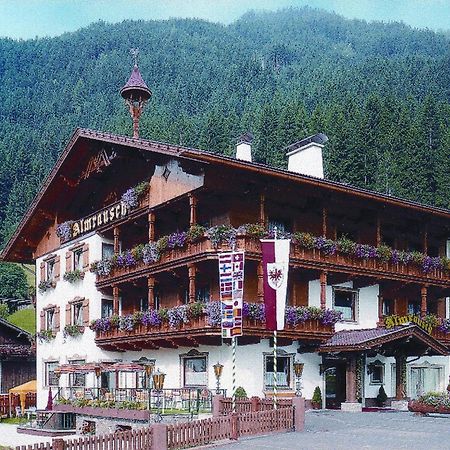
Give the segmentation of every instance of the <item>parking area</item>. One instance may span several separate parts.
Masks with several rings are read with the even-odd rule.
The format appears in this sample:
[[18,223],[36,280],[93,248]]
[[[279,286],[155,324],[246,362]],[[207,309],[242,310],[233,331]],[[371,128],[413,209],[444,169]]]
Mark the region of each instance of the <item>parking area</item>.
[[396,450],[400,449],[417,450],[435,450],[450,449],[450,416],[430,417],[421,417],[408,412],[375,412],[351,413],[325,410],[321,411],[306,411],[305,433],[283,433],[260,437],[254,437],[224,446],[216,447],[231,450],[261,450],[265,449],[280,450],[302,449],[311,450],[332,450],[365,449]]

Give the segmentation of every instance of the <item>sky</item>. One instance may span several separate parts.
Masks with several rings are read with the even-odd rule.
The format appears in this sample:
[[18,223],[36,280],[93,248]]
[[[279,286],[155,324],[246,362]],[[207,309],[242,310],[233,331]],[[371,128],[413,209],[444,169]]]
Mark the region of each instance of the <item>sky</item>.
[[275,10],[285,7],[294,6],[301,7],[306,5],[332,11],[349,18],[385,21],[400,21],[417,28],[429,28],[435,30],[450,30],[450,0],[0,0],[0,37],[10,37],[14,39],[27,39],[48,36],[56,36],[68,31],[74,31],[99,20],[114,23],[129,19],[159,20],[175,17],[196,17],[216,22],[231,23],[249,10]]

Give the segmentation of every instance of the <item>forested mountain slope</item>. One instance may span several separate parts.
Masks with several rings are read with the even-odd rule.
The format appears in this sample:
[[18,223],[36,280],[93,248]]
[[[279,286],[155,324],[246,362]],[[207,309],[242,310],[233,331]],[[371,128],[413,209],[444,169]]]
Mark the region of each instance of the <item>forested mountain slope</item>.
[[249,129],[255,134],[255,152],[257,160],[280,166],[286,165],[284,146],[311,133],[324,132],[330,139],[325,152],[327,176],[332,179],[446,208],[450,207],[450,40],[444,35],[425,30],[415,30],[400,23],[386,24],[343,19],[337,15],[307,8],[261,13],[249,13],[229,26],[197,20],[131,21],[111,25],[100,22],[81,30],[58,37],[20,41],[0,38],[0,247],[12,231],[76,126],[130,134],[131,123],[118,92],[128,78],[132,63],[128,52],[132,46],[140,49],[139,69],[154,95],[142,118],[140,132],[142,137],[187,145],[231,154],[236,136]]

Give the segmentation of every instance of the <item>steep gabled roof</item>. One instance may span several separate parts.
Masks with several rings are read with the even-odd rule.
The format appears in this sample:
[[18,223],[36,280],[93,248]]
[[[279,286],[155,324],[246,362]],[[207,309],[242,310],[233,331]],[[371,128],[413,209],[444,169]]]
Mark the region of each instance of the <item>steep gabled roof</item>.
[[140,138],[135,138],[87,129],[77,128],[69,142],[55,164],[5,248],[1,254],[0,259],[23,262],[32,262],[31,250],[33,243],[27,243],[26,239],[30,234],[30,224],[34,216],[39,213],[45,203],[51,203],[50,186],[55,183],[59,175],[62,180],[65,174],[74,169],[74,165],[81,165],[89,155],[88,149],[83,153],[78,150],[82,142],[89,141],[96,141],[152,152],[195,161],[206,164],[226,166],[231,169],[245,171],[294,183],[306,185],[331,193],[344,193],[364,200],[368,200],[437,216],[446,219],[450,219],[450,211],[446,209],[424,205],[419,203],[390,196],[332,181],[295,173],[286,170],[273,168],[263,164],[253,162],[249,162],[196,149],[153,141]]

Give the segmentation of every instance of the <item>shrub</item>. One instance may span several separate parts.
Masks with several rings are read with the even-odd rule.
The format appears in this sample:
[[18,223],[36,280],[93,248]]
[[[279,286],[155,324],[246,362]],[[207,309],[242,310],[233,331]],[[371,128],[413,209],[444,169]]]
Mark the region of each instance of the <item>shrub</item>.
[[84,272],[78,269],[74,269],[76,270],[66,272],[63,277],[64,279],[70,283],[73,283],[84,278]]
[[379,389],[379,392],[376,398],[377,402],[377,405],[381,407],[382,406],[384,406],[388,398],[383,386],[382,384]]
[[319,386],[316,386],[314,390],[313,395],[311,402],[320,406],[322,405],[322,397],[321,390]]
[[240,386],[236,388],[235,394],[235,398],[240,399],[245,399],[247,398],[247,394],[244,388]]

